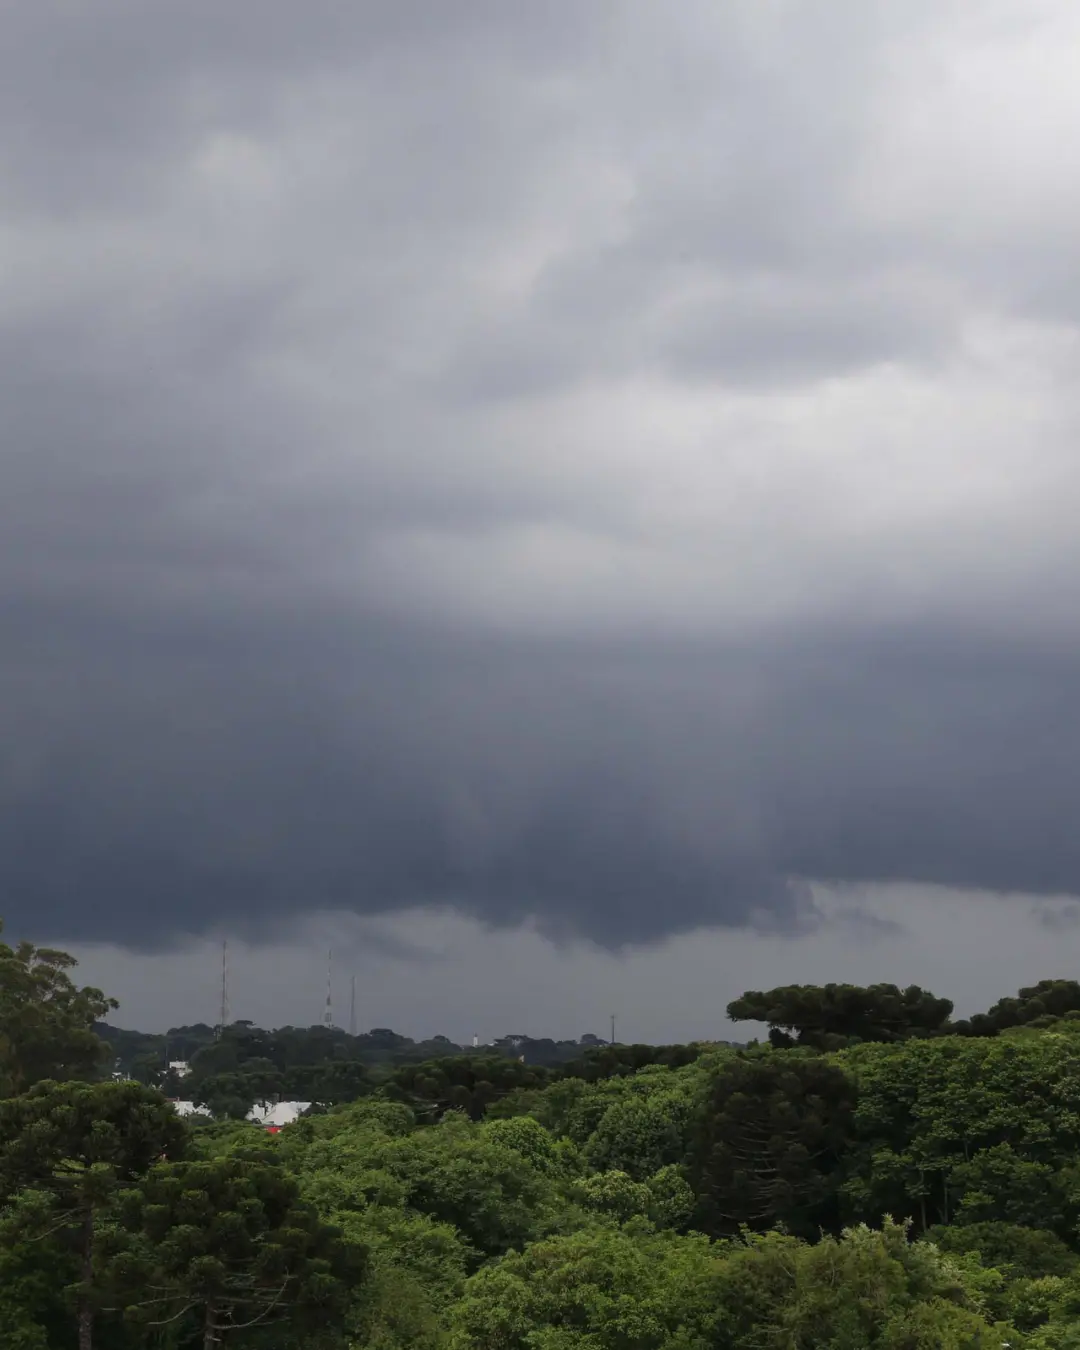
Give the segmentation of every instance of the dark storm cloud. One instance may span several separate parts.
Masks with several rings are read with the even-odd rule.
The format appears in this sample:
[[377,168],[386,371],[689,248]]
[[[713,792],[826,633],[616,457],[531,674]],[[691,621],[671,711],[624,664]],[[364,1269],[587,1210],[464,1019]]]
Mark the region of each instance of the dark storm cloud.
[[91,636],[76,629],[75,644],[9,621],[5,645],[31,653],[24,676],[8,668],[5,741],[9,749],[0,828],[0,886],[15,902],[9,917],[82,937],[106,934],[147,943],[172,928],[199,929],[219,921],[267,925],[305,908],[341,906],[363,912],[426,903],[454,905],[496,923],[535,917],[556,936],[579,932],[616,944],[654,937],[669,927],[698,922],[797,922],[807,901],[764,867],[759,844],[734,815],[704,824],[677,818],[703,792],[724,793],[725,784],[694,783],[667,802],[653,777],[683,765],[656,762],[657,746],[641,739],[633,708],[607,707],[606,680],[584,657],[541,658],[479,644],[420,642],[338,615],[353,631],[335,641],[332,615],[319,625],[219,632],[99,623],[93,661],[80,648]]
[[1075,401],[1069,308],[1053,285],[1074,235],[1025,217],[1004,241],[981,209],[1002,187],[989,166],[949,233],[927,204],[955,205],[926,148],[912,93],[927,50],[945,71],[967,42],[992,56],[999,29],[969,33],[963,6],[835,5],[827,20],[784,6],[538,4],[218,5],[102,2],[21,6],[8,20],[0,66],[0,163],[8,189],[0,224],[0,900],[9,923],[38,935],[155,944],[222,926],[265,935],[316,909],[378,913],[433,905],[620,947],[707,924],[804,931],[818,920],[806,879],[902,879],[1049,893],[1080,891],[1080,852],[1070,825],[1080,760],[1073,533]]
[[[448,903],[496,924],[534,918],[557,938],[577,932],[617,947],[697,925],[805,926],[815,919],[809,896],[791,875],[846,880],[897,877],[1001,890],[1068,892],[1080,889],[1080,855],[1071,821],[1080,781],[1080,661],[1036,657],[988,672],[996,651],[908,634],[906,660],[891,667],[896,634],[880,645],[836,642],[823,655],[810,640],[775,653],[641,656],[645,676],[633,693],[587,648],[542,658],[488,644],[408,641],[371,623],[356,625],[347,640],[323,641],[311,628],[155,633],[152,622],[141,632],[99,628],[96,662],[61,640],[53,647],[44,689],[41,660],[32,661],[25,680],[5,679],[4,741],[8,751],[0,826],[0,878],[11,922],[40,931],[150,943],[223,923],[266,933],[301,910],[336,906],[361,912]],[[749,665],[758,692],[748,715],[744,691]],[[34,646],[4,626],[5,649]]]

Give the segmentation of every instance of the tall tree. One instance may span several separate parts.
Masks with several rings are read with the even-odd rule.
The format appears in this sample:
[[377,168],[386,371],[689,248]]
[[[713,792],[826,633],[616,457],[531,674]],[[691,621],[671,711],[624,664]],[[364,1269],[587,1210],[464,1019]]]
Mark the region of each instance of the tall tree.
[[806,1044],[822,1049],[838,1049],[852,1041],[890,1042],[939,1033],[946,1027],[953,1007],[952,1002],[913,985],[903,990],[889,983],[866,987],[830,984],[823,986],[800,985],[781,987],[765,992],[749,990],[726,1007],[731,1021],[760,1021],[770,1026],[770,1040],[776,1045]]
[[118,1189],[138,1179],[157,1158],[182,1156],[188,1140],[187,1129],[160,1093],[134,1083],[60,1084],[44,1082],[19,1097],[0,1101],[0,1204],[8,1203],[21,1192],[36,1191],[48,1199],[48,1206],[29,1209],[42,1231],[31,1236],[61,1234],[78,1261],[78,1281],[73,1291],[77,1310],[79,1350],[92,1350],[97,1294],[94,1275],[99,1220]]
[[77,965],[75,958],[63,952],[23,942],[14,947],[0,942],[0,1097],[14,1096],[43,1080],[71,1081],[95,1078],[108,1049],[94,1032],[94,1022],[119,1005],[94,987],[79,988],[67,973]]
[[793,1234],[812,1237],[823,1227],[835,1228],[837,1196],[845,1156],[853,1131],[855,1086],[846,1073],[820,1056],[797,1051],[738,1054],[722,1062],[711,1080],[690,1146],[690,1172],[699,1200],[698,1219],[703,1230],[717,1236],[737,1234],[743,1226],[760,1231],[782,1224]]
[[315,1324],[325,1331],[341,1320],[350,1290],[363,1279],[364,1250],[347,1244],[300,1199],[294,1179],[265,1154],[238,1151],[226,1156],[180,1163],[162,1162],[119,1200],[123,1226],[139,1240],[132,1247],[120,1243],[111,1268],[114,1287],[125,1294],[126,1313],[137,1326],[195,1327],[204,1350],[217,1350],[223,1340],[275,1330],[274,1344],[285,1344],[289,1334]]

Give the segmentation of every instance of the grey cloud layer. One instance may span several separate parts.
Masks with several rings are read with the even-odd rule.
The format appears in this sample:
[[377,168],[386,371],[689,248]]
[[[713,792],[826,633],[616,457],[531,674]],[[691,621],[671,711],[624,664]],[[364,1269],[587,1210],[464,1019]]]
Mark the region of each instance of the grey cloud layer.
[[[12,15],[0,71],[0,168],[10,189],[0,220],[0,892],[9,921],[38,933],[151,944],[220,924],[259,928],[332,906],[370,913],[434,903],[621,946],[704,924],[804,927],[815,920],[806,878],[896,878],[1025,891],[1080,891],[1080,853],[1068,825],[1080,764],[1075,530],[1078,314],[1072,277],[1080,204],[1052,136],[1080,100],[1057,54],[1080,23],[1065,3],[1028,6],[834,4],[827,18],[790,6],[500,4],[325,6],[100,3],[78,12],[44,1]],[[1025,114],[972,120],[969,94],[997,84]]]

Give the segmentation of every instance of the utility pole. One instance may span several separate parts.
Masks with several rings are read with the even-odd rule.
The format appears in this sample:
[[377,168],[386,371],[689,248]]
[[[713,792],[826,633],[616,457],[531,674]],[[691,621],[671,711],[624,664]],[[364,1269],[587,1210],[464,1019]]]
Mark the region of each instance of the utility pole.
[[328,953],[327,980],[327,986],[326,1003],[324,1017],[324,1026],[329,1029],[333,1026],[332,997],[332,948]]
[[355,1037],[357,1033],[356,1012],[356,976],[352,975],[350,985],[350,1008],[349,1031],[351,1036]]

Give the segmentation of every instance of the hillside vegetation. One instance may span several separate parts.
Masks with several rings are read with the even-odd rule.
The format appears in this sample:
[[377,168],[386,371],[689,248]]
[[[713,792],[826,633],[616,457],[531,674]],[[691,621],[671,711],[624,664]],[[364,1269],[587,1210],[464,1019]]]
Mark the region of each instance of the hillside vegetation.
[[[946,1001],[921,990],[796,987],[742,995],[728,1011],[772,1027],[768,1044],[590,1048],[565,1065],[531,1065],[511,1056],[457,1054],[369,1070],[277,1137],[237,1119],[227,1091],[217,1120],[186,1124],[153,1084],[108,1078],[115,1054],[92,1034],[108,1003],[99,991],[78,989],[63,954],[0,945],[0,1346],[5,1350],[211,1350],[214,1346],[282,1350],[786,1350],[1080,1350],[1080,984],[1045,981],[961,1024]],[[258,1073],[241,1055],[224,1073]],[[334,1055],[313,1066],[329,1075]]]

